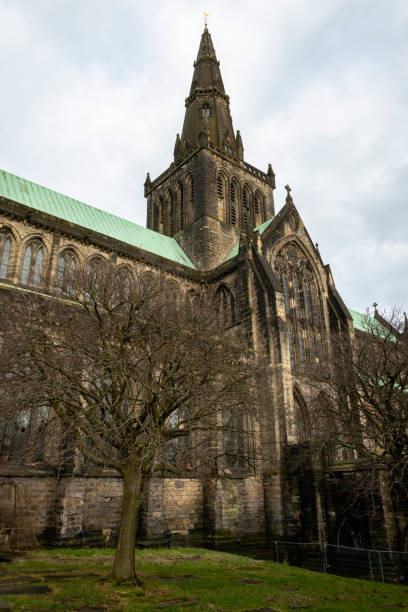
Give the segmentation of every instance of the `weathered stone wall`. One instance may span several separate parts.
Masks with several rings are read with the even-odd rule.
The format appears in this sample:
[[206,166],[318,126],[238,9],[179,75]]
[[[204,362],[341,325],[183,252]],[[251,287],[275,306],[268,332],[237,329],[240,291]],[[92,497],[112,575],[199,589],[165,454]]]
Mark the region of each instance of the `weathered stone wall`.
[[56,518],[55,505],[57,484],[55,477],[35,474],[26,477],[14,476],[2,476],[0,490],[0,545],[9,545],[16,546],[34,543],[36,537],[53,529]]
[[241,479],[225,478],[219,481],[218,493],[221,497],[221,504],[222,512],[218,522],[219,529],[230,532],[235,535],[240,536],[263,534],[265,531],[265,518],[263,488],[261,480],[255,477],[250,477]]
[[193,478],[163,478],[152,480],[148,488],[147,499],[144,504],[142,520],[142,536],[149,538],[162,536],[164,532],[168,531],[185,536],[192,532],[203,530],[203,485],[201,480]]

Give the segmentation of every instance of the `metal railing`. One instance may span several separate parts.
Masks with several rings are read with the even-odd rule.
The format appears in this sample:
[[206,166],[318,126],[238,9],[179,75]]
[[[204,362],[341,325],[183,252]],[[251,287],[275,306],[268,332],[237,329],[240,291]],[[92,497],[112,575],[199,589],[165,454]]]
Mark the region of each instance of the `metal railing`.
[[401,584],[408,584],[408,553],[390,550],[381,550],[350,547],[319,542],[294,542],[275,540],[270,550],[274,553],[269,558],[279,562],[333,574],[385,582],[397,582]]

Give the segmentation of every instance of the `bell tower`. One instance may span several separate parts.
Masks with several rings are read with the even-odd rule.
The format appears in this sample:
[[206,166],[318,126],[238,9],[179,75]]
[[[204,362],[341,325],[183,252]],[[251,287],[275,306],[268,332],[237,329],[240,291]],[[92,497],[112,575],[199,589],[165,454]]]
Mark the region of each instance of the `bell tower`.
[[200,270],[210,270],[221,264],[239,239],[241,233],[249,234],[259,225],[274,215],[273,191],[275,187],[275,177],[270,164],[266,173],[244,162],[244,150],[240,131],[234,132],[228,96],[225,92],[219,64],[207,25],[202,35],[196,60],[190,92],[185,102],[186,111],[181,136],[177,133],[174,150],[174,160],[166,171],[152,181],[148,173],[144,187],[147,200],[147,227],[175,238]]

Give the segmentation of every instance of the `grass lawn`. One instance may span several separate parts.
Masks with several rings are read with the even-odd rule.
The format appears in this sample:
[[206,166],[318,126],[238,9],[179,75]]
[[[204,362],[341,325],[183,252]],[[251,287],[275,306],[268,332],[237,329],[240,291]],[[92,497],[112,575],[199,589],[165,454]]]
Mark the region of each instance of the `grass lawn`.
[[[51,611],[112,612],[140,610],[210,610],[271,611],[314,610],[358,612],[393,609],[408,609],[408,587],[391,585],[327,575],[266,561],[254,560],[246,557],[200,549],[183,549],[136,550],[136,559],[139,574],[146,584],[145,595],[137,595],[132,587],[115,585],[109,577],[114,553],[111,549],[51,550],[31,551],[9,563],[0,565],[0,601],[8,603],[12,611]],[[27,589],[32,592],[10,593]]]

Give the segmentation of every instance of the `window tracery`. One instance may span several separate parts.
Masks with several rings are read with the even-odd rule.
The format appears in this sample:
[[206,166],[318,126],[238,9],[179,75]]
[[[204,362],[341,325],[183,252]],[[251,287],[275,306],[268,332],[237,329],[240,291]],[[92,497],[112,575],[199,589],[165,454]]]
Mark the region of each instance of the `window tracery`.
[[255,450],[255,435],[253,418],[249,415],[237,414],[228,409],[224,409],[222,416],[222,441],[224,464],[226,471],[234,472],[251,471],[254,467],[253,463]]
[[280,279],[283,293],[285,312],[288,322],[288,337],[291,369],[292,373],[306,373],[307,369],[313,366],[319,361],[322,330],[321,308],[317,284],[311,265],[301,250],[293,243],[289,243],[282,248],[275,258],[274,267]]
[[32,240],[26,247],[24,253],[21,275],[21,283],[27,285],[31,285],[35,287],[40,287],[44,256],[44,248],[42,244],[39,240]]
[[5,232],[0,232],[0,278],[7,278],[8,272],[8,268],[10,259],[11,247],[12,246],[10,234]]
[[87,263],[86,268],[87,286],[88,284],[87,291],[88,295],[86,297],[89,299],[95,299],[98,295],[102,286],[102,282],[104,271],[104,267],[102,259],[98,257],[94,257]]
[[132,287],[134,279],[131,273],[128,268],[123,267],[118,270],[116,281],[116,293],[118,301],[124,301],[128,300]]
[[58,259],[57,278],[57,291],[59,292],[63,291],[67,293],[72,293],[73,289],[75,274],[77,265],[76,264],[76,258],[73,252],[69,250],[67,250],[60,254]]

